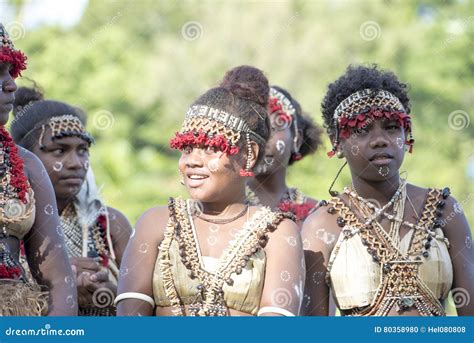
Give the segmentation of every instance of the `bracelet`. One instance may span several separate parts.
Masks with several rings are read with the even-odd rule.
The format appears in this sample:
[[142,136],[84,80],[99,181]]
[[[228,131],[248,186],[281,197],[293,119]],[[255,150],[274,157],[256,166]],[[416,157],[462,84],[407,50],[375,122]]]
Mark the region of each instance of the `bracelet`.
[[265,313],[275,313],[280,314],[287,317],[292,317],[296,315],[287,310],[282,308],[269,306],[265,306],[267,307],[260,308],[257,314],[257,316],[260,316]]
[[121,300],[128,299],[138,299],[146,302],[150,304],[153,308],[155,307],[155,303],[152,297],[149,296],[145,294],[136,292],[124,292],[126,293],[122,293],[115,298],[114,305],[115,307]]

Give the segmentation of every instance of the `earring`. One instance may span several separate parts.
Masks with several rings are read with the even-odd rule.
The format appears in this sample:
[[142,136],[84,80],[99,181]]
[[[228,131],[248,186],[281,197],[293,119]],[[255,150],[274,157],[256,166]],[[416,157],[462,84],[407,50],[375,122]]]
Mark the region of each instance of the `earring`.
[[180,176],[181,176],[180,180],[180,184],[184,186],[185,185],[184,176],[180,171]]
[[344,155],[342,151],[340,150],[338,150],[336,154],[337,158],[341,159],[344,158]]
[[290,158],[293,162],[301,160],[303,157],[301,153],[297,152],[291,154],[291,158]]
[[251,162],[252,154],[250,139],[249,133],[246,133],[247,152],[247,156],[246,165],[245,169],[241,169],[240,172],[240,176],[245,177],[253,177],[254,175],[253,171],[251,169],[251,165],[250,167]]

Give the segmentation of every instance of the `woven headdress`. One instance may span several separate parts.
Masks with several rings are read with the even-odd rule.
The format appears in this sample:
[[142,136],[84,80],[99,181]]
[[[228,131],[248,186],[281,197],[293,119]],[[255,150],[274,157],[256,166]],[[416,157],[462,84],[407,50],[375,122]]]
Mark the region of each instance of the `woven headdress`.
[[333,119],[336,129],[336,136],[333,143],[333,149],[328,154],[329,158],[334,155],[340,142],[340,138],[349,138],[351,134],[351,129],[359,129],[364,127],[368,124],[368,120],[383,119],[396,120],[408,135],[405,143],[410,147],[409,152],[412,152],[414,141],[412,134],[411,121],[411,117],[407,114],[403,105],[397,97],[388,91],[380,90],[365,89],[352,94],[341,102],[335,110]]

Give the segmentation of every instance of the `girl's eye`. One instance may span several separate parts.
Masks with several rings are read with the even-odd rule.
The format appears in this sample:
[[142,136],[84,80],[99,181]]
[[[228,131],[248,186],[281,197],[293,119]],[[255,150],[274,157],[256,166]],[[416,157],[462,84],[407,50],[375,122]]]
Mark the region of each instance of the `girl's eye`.
[[184,154],[189,154],[193,151],[193,147],[191,146],[186,146],[186,148],[185,146],[183,150],[182,150]]
[[89,149],[85,148],[80,148],[79,150],[79,154],[84,155],[88,154],[89,153]]
[[368,132],[367,128],[363,127],[362,128],[358,128],[354,130],[354,133],[360,135]]
[[391,124],[387,126],[387,129],[390,130],[398,130],[400,127],[398,125],[394,124]]
[[219,150],[215,147],[211,146],[207,146],[206,148],[205,146],[205,152],[208,154],[212,154],[217,152]]
[[51,151],[53,152],[51,153],[56,154],[63,154],[65,150],[62,148],[58,148]]

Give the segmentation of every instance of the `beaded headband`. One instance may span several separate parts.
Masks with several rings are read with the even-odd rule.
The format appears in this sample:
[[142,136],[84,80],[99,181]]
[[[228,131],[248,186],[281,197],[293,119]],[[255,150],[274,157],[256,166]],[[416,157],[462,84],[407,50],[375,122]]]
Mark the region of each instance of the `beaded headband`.
[[94,139],[91,134],[86,131],[83,124],[79,118],[73,115],[69,114],[63,115],[52,117],[47,120],[47,122],[43,122],[37,125],[27,133],[23,137],[19,143],[23,142],[26,138],[28,136],[37,130],[41,128],[41,133],[38,140],[39,145],[40,149],[44,149],[43,140],[47,125],[51,129],[52,135],[53,140],[59,138],[75,136],[81,138],[89,144],[94,143]]
[[409,137],[405,142],[410,148],[411,153],[414,141],[411,128],[411,117],[407,114],[403,105],[397,97],[388,91],[382,90],[365,89],[352,94],[341,102],[336,108],[334,112],[333,118],[336,130],[336,137],[332,149],[327,156],[332,157],[335,153],[339,144],[340,137],[345,138],[350,138],[350,129],[356,129],[361,128],[367,125],[367,119],[380,119],[384,118],[398,121],[401,126],[409,133]]
[[[284,124],[291,126],[294,122],[294,135],[293,144],[294,151],[292,159],[297,160],[303,158],[299,153],[299,149],[297,145],[299,133],[298,132],[297,119],[296,110],[289,98],[275,88],[271,87],[270,89],[269,102],[269,115],[276,114],[283,118]],[[279,122],[278,125],[280,125],[283,123]]]
[[170,141],[170,148],[181,150],[187,146],[200,144],[206,146],[211,146],[219,148],[222,151],[231,155],[237,154],[240,150],[237,145],[243,134],[245,135],[248,150],[247,167],[245,171],[241,171],[241,176],[250,176],[251,172],[249,169],[250,157],[250,137],[261,145],[265,145],[266,141],[258,134],[251,130],[245,120],[222,110],[204,105],[193,105],[188,109],[181,129]]
[[19,50],[15,50],[13,43],[8,34],[4,26],[0,22],[0,63],[11,63],[12,67],[10,72],[12,77],[15,78],[21,75],[21,71],[26,70],[26,56]]
[[[265,141],[262,137],[250,129],[244,119],[235,116],[222,110],[202,105],[194,105],[187,111],[186,116],[181,129],[171,141],[172,147],[178,149],[182,148],[178,146],[180,142],[176,139],[191,132],[196,133],[202,132],[209,136],[223,136],[228,142],[229,147],[236,146],[241,137],[241,133],[248,134],[259,143],[264,145]],[[200,144],[205,142],[196,142]]]

